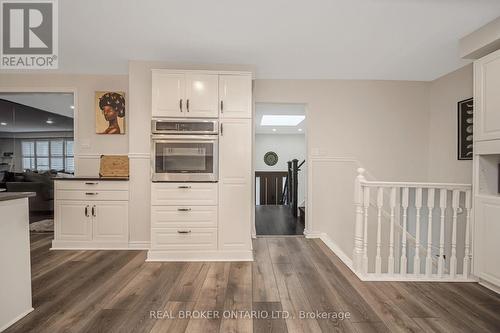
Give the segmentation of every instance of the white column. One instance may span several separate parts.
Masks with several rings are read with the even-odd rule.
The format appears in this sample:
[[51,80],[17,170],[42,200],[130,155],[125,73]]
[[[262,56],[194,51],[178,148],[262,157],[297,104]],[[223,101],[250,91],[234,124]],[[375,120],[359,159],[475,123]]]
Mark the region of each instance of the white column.
[[416,188],[415,206],[416,208],[416,232],[415,236],[416,240],[415,243],[414,266],[414,274],[420,274],[420,257],[419,253],[420,245],[420,212],[422,205],[422,188]]
[[376,259],[375,264],[376,274],[381,274],[381,222],[382,218],[383,196],[383,188],[379,186],[377,193],[377,234],[376,255]]
[[394,227],[395,219],[396,197],[396,189],[394,186],[391,190],[390,195],[390,233],[389,246],[388,269],[388,273],[392,275],[394,274],[394,264],[395,266],[394,257]]
[[456,190],[453,190],[452,204],[453,212],[452,236],[451,250],[450,267],[450,275],[452,278],[455,277],[457,268],[456,247],[457,237],[457,219],[459,204],[460,191]]
[[467,190],[465,199],[466,217],[465,245],[464,259],[463,268],[463,274],[464,278],[468,278],[470,271],[470,253],[471,255],[470,246],[470,223],[471,211],[472,203],[471,190]]
[[403,188],[402,196],[403,218],[402,244],[401,248],[402,252],[401,251],[400,266],[400,273],[405,276],[407,272],[407,251],[406,247],[407,239],[407,222],[408,218],[407,213],[409,197],[409,188]]
[[426,268],[425,273],[429,278],[432,274],[432,234],[433,226],[432,221],[435,196],[435,189],[428,189],[427,205],[428,209],[428,226],[427,245]]
[[439,249],[438,272],[438,276],[442,276],[444,272],[445,265],[444,252],[444,243],[445,237],[444,233],[445,229],[445,214],[447,203],[447,189],[441,189],[440,192],[440,238]]
[[368,211],[370,204],[370,189],[367,185],[363,189],[364,195],[363,199],[364,217],[364,228],[363,251],[363,273],[366,274],[368,273]]
[[363,221],[363,189],[362,184],[365,180],[364,173],[366,169],[360,168],[357,169],[358,175],[355,180],[355,189],[354,194],[355,210],[356,218],[355,222],[354,239],[353,261],[353,265],[356,272],[361,272],[362,268],[363,252],[364,232]]

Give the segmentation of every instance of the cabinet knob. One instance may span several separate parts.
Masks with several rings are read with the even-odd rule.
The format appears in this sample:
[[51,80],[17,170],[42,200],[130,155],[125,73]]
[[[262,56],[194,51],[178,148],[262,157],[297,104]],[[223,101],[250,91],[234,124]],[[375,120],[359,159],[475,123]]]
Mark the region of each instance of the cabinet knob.
[[189,108],[190,102],[189,104],[189,99],[187,99],[186,104],[186,108],[188,113],[190,111]]
[[189,189],[192,187],[187,185],[186,185],[182,185],[177,187],[180,189]]
[[95,182],[85,182],[86,185],[96,185],[99,183]]
[[99,193],[95,192],[87,192],[84,194],[89,195],[96,195]]
[[191,230],[178,230],[177,232],[180,234],[187,234],[191,233]]
[[183,99],[180,99],[179,104],[180,112],[183,112],[182,105]]
[[95,217],[96,217],[96,206],[94,206],[96,205],[92,206],[92,216]]
[[186,212],[193,210],[190,208],[178,208],[177,210],[179,211]]
[[89,206],[87,206],[89,205],[85,206],[85,216],[88,217],[89,217],[88,212],[88,210]]

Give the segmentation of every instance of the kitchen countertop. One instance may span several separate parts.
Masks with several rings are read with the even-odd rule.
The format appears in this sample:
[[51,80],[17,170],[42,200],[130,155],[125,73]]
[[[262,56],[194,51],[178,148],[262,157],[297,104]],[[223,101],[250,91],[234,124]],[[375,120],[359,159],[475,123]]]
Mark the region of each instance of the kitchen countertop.
[[4,201],[18,199],[23,198],[32,197],[36,196],[36,193],[34,192],[0,192],[0,201]]
[[59,181],[72,181],[70,180],[77,181],[128,181],[130,177],[54,177],[51,179]]

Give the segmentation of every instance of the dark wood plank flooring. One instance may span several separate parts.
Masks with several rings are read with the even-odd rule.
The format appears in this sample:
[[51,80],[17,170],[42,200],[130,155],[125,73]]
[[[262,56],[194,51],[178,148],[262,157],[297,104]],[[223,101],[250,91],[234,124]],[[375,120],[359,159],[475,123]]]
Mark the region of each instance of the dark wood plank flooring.
[[[254,240],[255,262],[201,262],[145,263],[146,251],[49,251],[52,234],[31,234],[31,243],[33,296],[35,310],[5,332],[257,332],[500,332],[500,296],[474,283],[432,283],[362,282],[319,240],[309,240],[302,237],[267,237]],[[221,318],[181,318],[177,315],[182,311],[219,311]],[[334,316],[349,312],[349,319],[329,318],[317,318],[317,311]],[[150,311],[163,311],[162,319],[151,317]],[[247,318],[244,311],[255,311],[256,318]],[[300,319],[301,311],[308,314],[308,318]],[[243,315],[243,318],[230,318],[234,315]],[[226,318],[223,311],[232,311]],[[288,313],[289,317],[278,314]]]
[[258,205],[255,210],[256,230],[257,235],[303,235],[304,229],[304,222],[299,218],[293,216],[289,207],[282,205]]

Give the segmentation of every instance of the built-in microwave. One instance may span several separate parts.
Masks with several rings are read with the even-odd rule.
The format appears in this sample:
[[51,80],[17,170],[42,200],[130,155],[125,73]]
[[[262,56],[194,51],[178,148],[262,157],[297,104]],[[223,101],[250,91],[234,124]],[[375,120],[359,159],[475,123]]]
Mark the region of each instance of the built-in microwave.
[[152,146],[151,159],[152,181],[157,182],[186,182],[197,181],[214,182],[218,180],[218,120],[194,119],[154,119],[152,122]]

